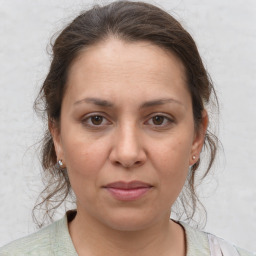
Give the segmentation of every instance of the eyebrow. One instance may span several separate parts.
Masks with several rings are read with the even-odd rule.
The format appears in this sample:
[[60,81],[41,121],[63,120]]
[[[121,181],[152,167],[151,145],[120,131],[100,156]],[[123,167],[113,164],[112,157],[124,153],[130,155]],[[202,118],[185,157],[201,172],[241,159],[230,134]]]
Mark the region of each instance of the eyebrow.
[[106,107],[113,107],[114,105],[114,104],[106,100],[101,99],[97,98],[85,98],[83,99],[78,101],[73,104],[76,105],[83,103],[91,103],[99,106]]
[[[169,103],[175,103],[179,104],[183,106],[183,105],[180,101],[170,98],[160,98],[162,99],[158,99],[145,102],[141,104],[139,108],[141,109],[150,107],[159,105],[163,105]],[[85,98],[81,100],[75,102],[74,105],[77,105],[83,103],[89,103],[103,107],[110,107],[108,108],[114,107],[114,105],[113,103],[103,99],[95,98],[91,98],[91,97],[89,98]]]
[[159,105],[163,105],[169,103],[176,103],[182,105],[183,105],[180,101],[170,98],[165,98],[161,99],[158,99],[145,102],[140,106],[140,109],[146,108]]

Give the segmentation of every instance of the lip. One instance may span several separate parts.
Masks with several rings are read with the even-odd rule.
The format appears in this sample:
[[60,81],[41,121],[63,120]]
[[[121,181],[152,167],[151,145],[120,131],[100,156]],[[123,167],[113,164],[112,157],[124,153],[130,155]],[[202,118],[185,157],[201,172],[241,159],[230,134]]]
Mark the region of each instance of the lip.
[[145,194],[151,190],[153,186],[150,184],[139,181],[123,182],[125,181],[117,181],[119,182],[115,182],[105,185],[107,186],[102,186],[116,199],[122,201],[130,201],[137,200],[144,196]]

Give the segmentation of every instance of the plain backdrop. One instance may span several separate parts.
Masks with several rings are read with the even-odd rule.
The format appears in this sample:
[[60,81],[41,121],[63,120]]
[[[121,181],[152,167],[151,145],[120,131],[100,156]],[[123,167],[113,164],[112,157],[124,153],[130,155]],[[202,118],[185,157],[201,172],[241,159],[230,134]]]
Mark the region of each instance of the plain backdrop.
[[[208,222],[204,229],[249,250],[256,251],[255,241],[256,237],[256,138],[256,9],[256,0],[161,0],[152,2],[172,13],[185,27],[192,35],[197,43],[204,62],[215,84],[220,101],[219,134],[224,149],[219,155],[217,164],[214,169],[214,176],[207,180],[200,191],[208,213]],[[41,138],[43,125],[40,120],[33,111],[32,104],[47,71],[50,63],[47,53],[47,46],[52,35],[78,14],[82,10],[91,6],[92,1],[72,0],[37,0],[0,0],[0,204],[0,246],[15,239],[33,232],[35,228],[31,216],[31,211],[39,192],[42,187],[38,155],[35,143]]]

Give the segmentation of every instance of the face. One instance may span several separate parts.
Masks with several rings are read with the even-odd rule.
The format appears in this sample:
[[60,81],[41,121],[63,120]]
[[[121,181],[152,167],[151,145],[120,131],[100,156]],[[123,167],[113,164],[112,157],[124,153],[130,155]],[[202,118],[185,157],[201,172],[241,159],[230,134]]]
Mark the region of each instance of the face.
[[171,206],[177,198],[184,184],[190,165],[194,164],[197,160],[203,144],[205,125],[201,124],[201,130],[195,131],[192,110],[192,101],[186,85],[183,66],[180,60],[174,55],[162,49],[147,42],[126,43],[117,39],[110,39],[102,43],[84,50],[71,67],[66,90],[63,100],[61,115],[60,129],[55,128],[51,129],[58,159],[62,159],[67,168],[72,188],[77,197],[77,210],[79,214],[112,228],[120,230],[136,230],[145,228],[162,220],[169,220]]

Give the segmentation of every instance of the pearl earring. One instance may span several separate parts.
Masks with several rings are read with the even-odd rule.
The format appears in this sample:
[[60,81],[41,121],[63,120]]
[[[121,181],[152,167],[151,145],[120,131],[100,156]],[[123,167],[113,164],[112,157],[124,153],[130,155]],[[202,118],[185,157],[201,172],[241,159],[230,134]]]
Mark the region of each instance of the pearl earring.
[[194,156],[193,154],[192,159],[195,160],[196,158],[195,154]]
[[60,160],[62,159],[58,160],[58,164],[60,168],[64,168],[64,165],[62,160]]

